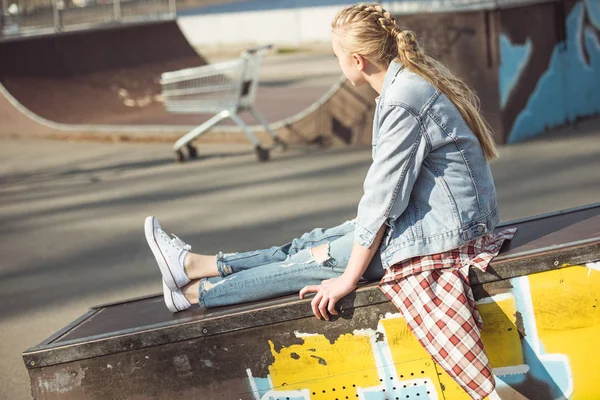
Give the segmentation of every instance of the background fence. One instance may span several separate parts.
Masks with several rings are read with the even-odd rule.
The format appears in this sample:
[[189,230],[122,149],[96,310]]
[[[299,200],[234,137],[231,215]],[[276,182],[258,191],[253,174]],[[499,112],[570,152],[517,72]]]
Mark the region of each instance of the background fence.
[[116,24],[127,22],[139,22],[151,20],[170,19],[175,17],[176,13],[175,0],[0,0],[0,35],[4,37],[15,37],[82,29],[87,29],[97,25]]
[[[220,8],[227,9],[233,6],[232,11],[237,7],[263,9],[267,3],[267,9],[275,9],[282,6],[286,8],[320,7],[335,4],[337,8],[344,1],[336,0],[282,0],[275,2],[257,0],[0,0],[0,38],[24,36],[88,28],[101,24],[117,24],[125,22],[148,21],[176,18],[176,1],[184,8],[208,7],[210,13]],[[422,12],[496,8],[518,4],[544,2],[550,0],[389,0],[383,2],[393,14]]]

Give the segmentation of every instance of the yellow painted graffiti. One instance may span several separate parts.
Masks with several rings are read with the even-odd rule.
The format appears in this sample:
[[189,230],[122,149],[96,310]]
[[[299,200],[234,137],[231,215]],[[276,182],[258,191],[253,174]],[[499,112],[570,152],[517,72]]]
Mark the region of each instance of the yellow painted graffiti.
[[[292,345],[277,352],[270,341],[270,345],[275,361],[270,368],[271,379],[274,387],[280,387],[286,390],[308,389],[314,399],[328,399],[338,395],[344,397],[350,394],[355,395],[357,386],[366,387],[377,385],[379,380],[375,366],[375,361],[369,336],[357,334],[346,334],[341,336],[332,344],[322,335],[303,336],[304,343],[300,345]],[[347,383],[339,384],[340,380]]]
[[[484,320],[482,336],[498,384],[497,388],[500,395],[516,394],[519,398],[518,379],[556,379],[550,386],[572,399],[600,399],[600,370],[596,364],[600,357],[600,313],[597,306],[600,295],[600,271],[585,267],[575,266],[513,279],[505,292],[478,302],[478,308]],[[257,394],[256,399],[368,399],[395,399],[401,393],[412,399],[469,399],[468,395],[436,364],[416,339],[399,314],[387,315],[380,319],[377,330],[364,329],[342,335],[333,342],[322,335],[295,333],[304,342],[277,349],[270,343],[274,361],[269,369],[270,393],[263,398]],[[287,393],[282,398],[273,393]]]
[[597,365],[600,358],[600,311],[598,311],[600,294],[600,272],[583,267],[571,267],[530,276],[531,293],[539,337],[546,352],[564,354],[568,357],[573,376],[573,393],[570,399],[600,399],[600,370]]
[[478,309],[484,321],[484,325],[481,334],[492,368],[520,365],[524,362],[519,333],[517,328],[515,299],[512,296],[506,299],[489,302],[479,302]]

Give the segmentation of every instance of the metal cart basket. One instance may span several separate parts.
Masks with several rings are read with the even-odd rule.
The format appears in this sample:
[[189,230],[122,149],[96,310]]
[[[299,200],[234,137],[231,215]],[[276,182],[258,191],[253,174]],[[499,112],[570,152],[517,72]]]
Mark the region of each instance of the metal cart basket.
[[273,138],[276,145],[286,148],[285,144],[269,126],[266,120],[256,109],[253,104],[255,99],[260,67],[263,56],[273,46],[269,45],[243,51],[239,59],[198,67],[163,73],[160,80],[164,105],[167,111],[175,113],[215,113],[214,116],[177,140],[173,147],[178,161],[183,162],[185,158],[182,148],[187,147],[189,157],[196,157],[197,151],[190,143],[225,118],[231,118],[244,132],[254,145],[259,161],[266,161],[269,157],[269,149],[262,147],[249,128],[238,115],[242,111],[249,111]]

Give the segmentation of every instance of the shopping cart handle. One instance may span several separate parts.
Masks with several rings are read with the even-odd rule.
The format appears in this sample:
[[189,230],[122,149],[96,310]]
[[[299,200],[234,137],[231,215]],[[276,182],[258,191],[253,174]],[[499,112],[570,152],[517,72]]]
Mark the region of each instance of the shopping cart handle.
[[269,45],[265,45],[254,48],[244,50],[242,53],[242,55],[251,55],[255,54],[259,52],[265,52],[269,51],[273,48],[273,44],[267,44]]

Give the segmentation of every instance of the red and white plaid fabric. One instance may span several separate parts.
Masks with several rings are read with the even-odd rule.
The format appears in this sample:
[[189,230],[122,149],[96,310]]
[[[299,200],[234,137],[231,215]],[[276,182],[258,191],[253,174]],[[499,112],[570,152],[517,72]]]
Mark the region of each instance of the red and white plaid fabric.
[[491,367],[480,334],[483,323],[481,316],[477,310],[468,275],[470,265],[485,271],[489,263],[498,253],[504,241],[512,239],[517,228],[510,228],[478,238],[459,248],[439,254],[416,257],[394,265],[388,269],[379,286],[384,293],[402,313],[413,334],[442,368],[474,399],[482,399],[494,391],[495,383]]

